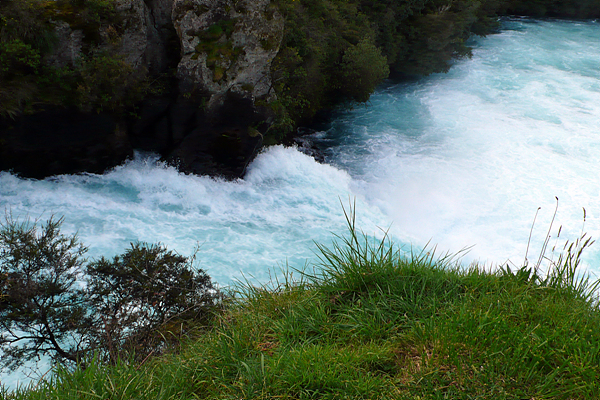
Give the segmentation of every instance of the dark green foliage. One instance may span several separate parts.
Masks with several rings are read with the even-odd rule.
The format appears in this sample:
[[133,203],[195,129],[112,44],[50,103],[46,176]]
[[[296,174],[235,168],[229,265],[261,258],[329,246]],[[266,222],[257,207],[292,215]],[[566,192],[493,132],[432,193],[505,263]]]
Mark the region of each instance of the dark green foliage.
[[202,270],[194,271],[188,258],[174,253],[161,246],[151,246],[135,243],[125,253],[110,260],[103,258],[86,266],[89,300],[93,310],[102,316],[100,329],[94,329],[93,335],[98,347],[109,350],[109,359],[114,362],[121,356],[134,353],[140,359],[154,352],[159,353],[166,343],[174,343],[180,339],[188,327],[188,322],[192,321],[196,324],[205,322],[208,318],[207,309],[213,306],[219,294],[212,287],[210,278]]
[[447,71],[454,59],[470,55],[470,49],[464,42],[473,34],[486,35],[498,27],[497,14],[504,4],[504,0],[422,0],[400,1],[383,0],[375,1],[347,0],[277,0],[276,3],[286,19],[284,38],[281,49],[272,66],[274,85],[279,101],[274,107],[281,120],[286,119],[289,123],[281,125],[291,128],[295,124],[309,122],[318,111],[330,108],[341,101],[350,100],[366,102],[377,85],[388,76],[388,68],[398,74],[426,75],[431,73]]
[[389,63],[392,65],[397,61],[405,46],[405,33],[402,31],[407,24],[407,19],[412,16],[420,14],[430,0],[417,0],[403,1],[387,0],[373,1],[361,0],[359,6],[362,12],[366,14],[369,18],[376,34],[376,44],[387,58]]
[[341,79],[341,83],[342,92],[348,97],[359,102],[366,102],[374,91],[378,84],[389,75],[389,70],[386,59],[378,48],[368,40],[362,40],[356,45],[346,49],[342,60]]
[[100,43],[101,39],[99,30],[102,25],[109,25],[120,30],[120,19],[116,10],[116,4],[114,0],[51,0],[47,1],[39,0],[38,4],[45,12],[45,18],[57,21],[64,21],[73,29],[81,30],[84,35],[84,43],[89,51],[92,45]]
[[108,55],[97,55],[82,59],[80,64],[74,68],[61,70],[62,76],[57,77],[59,81],[68,77],[74,82],[76,87],[73,96],[77,107],[84,111],[106,111],[117,112],[122,111],[143,99],[151,90],[150,84],[145,73],[136,70],[120,57]]
[[30,45],[34,48],[43,52],[49,50],[55,39],[51,32],[51,25],[47,17],[46,11],[39,0],[3,0],[0,4],[0,42],[4,43],[18,40]]
[[0,43],[0,73],[2,77],[8,80],[12,79],[16,76],[25,76],[35,74],[40,66],[40,54],[28,44],[23,43],[20,39],[16,39],[5,43]]
[[87,249],[81,245],[75,236],[66,236],[60,233],[61,220],[50,219],[38,232],[37,224],[21,223],[8,218],[0,226],[0,335],[1,367],[14,368],[42,355],[47,355],[60,362],[68,361],[86,364],[95,353],[98,360],[115,363],[119,358],[136,357],[140,360],[152,354],[157,354],[179,341],[192,322],[196,328],[206,322],[219,297],[208,276],[201,270],[192,268],[192,259],[178,255],[159,245],[134,244],[121,255],[109,260],[102,258],[88,264],[83,257]]
[[507,12],[511,14],[527,15],[534,17],[546,17],[579,18],[596,18],[600,17],[600,0],[509,0],[507,3]]
[[82,57],[76,65],[56,68],[45,65],[40,62],[40,52],[19,41],[0,45],[0,50],[6,50],[0,57],[0,62],[7,60],[8,67],[0,69],[0,79],[4,77],[0,86],[0,97],[2,101],[0,107],[0,115],[14,117],[22,113],[34,112],[37,104],[50,104],[76,107],[82,111],[87,111],[122,113],[140,101],[148,94],[155,91],[151,86],[145,71],[137,71],[121,57],[112,55],[98,55],[87,57]]
[[37,78],[40,68],[41,59],[40,52],[35,49],[29,44],[24,43],[19,39],[15,39],[7,42],[0,42],[0,83],[0,115],[5,114],[11,117],[17,116],[26,103],[33,101],[37,90]]
[[[284,36],[282,48],[274,61],[272,69],[276,92],[291,119],[296,123],[309,121],[319,110],[330,107],[345,96],[340,71],[344,62],[343,58],[346,51],[371,33],[369,20],[359,11],[356,3],[352,1],[346,2],[335,0],[311,0],[283,1],[276,2],[286,19]],[[346,76],[350,73],[349,69],[353,63],[346,63]],[[345,92],[354,94],[352,89],[348,88]]]
[[[133,106],[152,91],[146,71],[142,69],[136,70],[108,48],[99,52],[97,48],[101,41],[100,28],[104,26],[118,40],[119,32],[123,30],[122,22],[116,12],[114,0],[7,0],[0,2],[0,116],[13,118],[22,113],[34,113],[37,106],[47,104],[78,107],[81,111],[103,111],[122,113]],[[56,68],[42,61],[50,54],[57,41],[54,30],[56,21],[65,21],[73,30],[83,30],[84,41],[81,58],[72,65]]]
[[506,14],[507,0],[483,0],[476,12],[476,19],[471,26],[471,32],[476,35],[483,36],[498,31],[500,25],[498,16]]
[[438,72],[446,72],[454,59],[469,56],[471,49],[464,43],[472,34],[483,35],[491,33],[498,27],[497,16],[502,10],[503,0],[484,0],[480,1],[466,0],[449,1],[445,0],[429,0],[421,10],[411,15],[398,29],[399,38],[397,42],[404,43],[392,65],[392,69],[399,73],[408,74],[425,75]]
[[43,53],[51,48],[54,39],[50,29],[50,25],[46,19],[44,11],[36,0],[8,0],[0,2],[0,116],[14,117],[20,113],[27,103],[34,101],[38,93],[37,79],[41,69],[41,61]]
[[53,358],[74,361],[79,359],[84,341],[82,337],[90,325],[84,292],[76,281],[80,278],[83,256],[87,249],[79,243],[75,236],[69,237],[61,234],[59,228],[62,221],[51,219],[38,231],[36,225],[24,223],[20,224],[10,219],[1,225],[0,234],[0,334],[0,348],[3,353],[1,365],[12,369],[44,354],[50,354]]

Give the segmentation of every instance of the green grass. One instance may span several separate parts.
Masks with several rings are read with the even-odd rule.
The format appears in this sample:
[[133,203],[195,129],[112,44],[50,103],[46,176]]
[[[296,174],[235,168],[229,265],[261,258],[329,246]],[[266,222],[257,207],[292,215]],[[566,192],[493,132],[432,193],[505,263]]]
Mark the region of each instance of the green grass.
[[441,257],[425,252],[403,255],[386,239],[378,243],[358,232],[351,214],[348,218],[349,234],[327,248],[319,245],[321,265],[313,271],[293,271],[264,286],[240,285],[230,298],[230,303],[213,327],[185,343],[179,353],[148,360],[142,365],[123,362],[115,366],[92,365],[85,370],[67,371],[59,369],[53,377],[4,397],[13,399],[362,399],[600,399],[600,311],[598,307],[597,284],[577,272],[582,251],[592,242],[584,237],[565,248],[564,253],[542,271],[541,263],[512,270],[507,267],[488,270],[476,265],[462,266],[449,256]]

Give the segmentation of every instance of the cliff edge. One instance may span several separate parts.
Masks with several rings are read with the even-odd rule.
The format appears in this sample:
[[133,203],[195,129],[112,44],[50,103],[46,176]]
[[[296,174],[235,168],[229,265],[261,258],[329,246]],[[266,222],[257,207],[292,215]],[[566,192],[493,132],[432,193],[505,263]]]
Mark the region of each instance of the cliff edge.
[[[269,70],[283,38],[283,18],[269,1],[195,0],[123,0],[80,3],[58,0],[49,2],[29,2],[13,1],[2,9],[4,15],[11,15],[11,6],[38,18],[34,27],[49,39],[45,50],[20,40],[18,33],[4,43],[5,84],[2,91],[6,99],[0,124],[0,169],[35,178],[64,173],[101,172],[131,157],[134,148],[158,152],[184,171],[232,178],[242,176],[246,165],[262,144],[262,133],[274,121],[271,109],[256,103],[267,104],[275,98]],[[30,73],[49,76],[46,82],[33,81]],[[24,54],[35,54],[36,60],[24,58]],[[57,99],[51,96],[57,89],[62,92]],[[30,91],[23,94],[22,86]]]

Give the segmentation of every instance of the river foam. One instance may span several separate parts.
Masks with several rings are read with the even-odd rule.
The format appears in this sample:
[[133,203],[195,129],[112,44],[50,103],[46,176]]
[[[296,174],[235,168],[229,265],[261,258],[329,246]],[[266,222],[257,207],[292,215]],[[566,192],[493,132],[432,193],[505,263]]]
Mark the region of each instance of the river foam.
[[[300,269],[313,257],[314,241],[325,242],[331,239],[331,232],[343,232],[344,218],[341,205],[358,196],[351,189],[352,179],[346,172],[325,164],[321,164],[294,148],[275,146],[260,154],[250,167],[245,179],[231,182],[205,177],[182,174],[158,161],[154,155],[138,155],[135,159],[102,175],[91,174],[60,176],[40,181],[19,179],[8,173],[0,173],[1,202],[14,217],[44,220],[53,215],[64,216],[63,232],[77,233],[81,240],[90,247],[90,257],[111,256],[121,252],[133,241],[160,242],[186,256],[198,249],[199,267],[204,268],[221,285],[230,284],[244,275],[265,283],[271,270],[286,263]],[[376,210],[372,211],[358,200],[359,221],[375,226],[384,219]]]

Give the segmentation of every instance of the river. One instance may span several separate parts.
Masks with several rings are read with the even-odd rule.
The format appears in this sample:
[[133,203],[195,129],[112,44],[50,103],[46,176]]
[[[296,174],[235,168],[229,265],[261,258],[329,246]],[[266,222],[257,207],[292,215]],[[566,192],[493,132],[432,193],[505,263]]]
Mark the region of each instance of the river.
[[[40,181],[21,179],[7,172],[0,173],[0,208],[19,219],[45,220],[53,215],[64,216],[63,233],[76,233],[89,248],[89,257],[111,256],[122,252],[132,241],[160,242],[188,256],[198,249],[198,264],[223,287],[241,279],[264,283],[285,267],[301,268],[315,262],[315,242],[330,244],[334,234],[342,235],[346,232],[343,208],[356,201],[357,227],[380,238],[385,230],[404,251],[436,245],[438,254],[470,248],[462,260],[466,264],[476,261],[490,268],[504,263],[522,265],[532,231],[528,259],[537,259],[559,201],[549,247],[561,248],[566,239],[574,240],[584,231],[596,239],[600,235],[600,23],[594,22],[513,19],[504,21],[501,33],[473,40],[473,58],[457,61],[448,74],[437,74],[413,82],[383,84],[367,104],[340,111],[316,133],[304,139],[320,149],[326,160],[321,164],[295,147],[269,147],[250,165],[245,178],[234,182],[182,174],[148,154],[138,154],[135,159],[102,175],[57,176]],[[583,269],[594,275],[600,273],[600,245],[594,245],[586,254]],[[17,373],[0,377],[5,385],[14,386],[23,374]],[[531,231],[538,207],[540,212]]]

